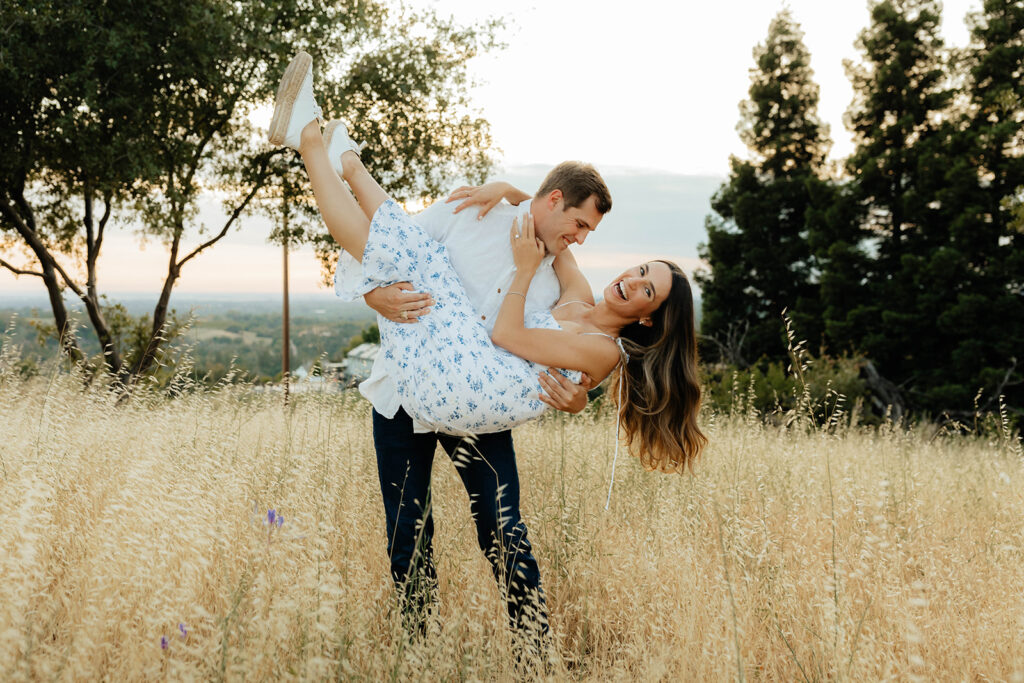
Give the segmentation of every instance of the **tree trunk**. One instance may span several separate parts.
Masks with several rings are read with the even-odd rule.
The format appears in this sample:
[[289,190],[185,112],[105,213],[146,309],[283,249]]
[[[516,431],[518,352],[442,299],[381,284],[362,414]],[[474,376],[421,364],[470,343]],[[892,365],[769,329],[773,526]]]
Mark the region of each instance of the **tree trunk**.
[[84,357],[73,331],[70,326],[67,309],[63,300],[63,294],[57,274],[52,264],[48,260],[40,258],[42,265],[43,280],[46,287],[54,319],[60,346],[72,361],[79,363],[83,361]]
[[156,355],[164,340],[163,336],[168,312],[169,303],[173,287],[180,274],[180,269],[176,263],[178,238],[176,236],[172,251],[169,270],[153,313],[153,322],[149,339],[143,352],[130,373],[136,377],[148,371],[156,360]]
[[891,411],[890,416],[894,422],[898,422],[906,412],[906,406],[898,386],[880,375],[871,361],[866,361],[862,367],[867,386],[873,394],[873,400],[876,406],[883,410],[887,408]]
[[54,318],[60,348],[75,362],[80,362],[85,358],[70,327],[68,314],[63,299],[61,283],[57,272],[56,263],[45,244],[40,240],[34,228],[35,221],[28,204],[23,197],[14,197],[15,203],[26,213],[22,216],[11,203],[5,200],[0,206],[0,213],[12,225],[25,241],[41,265],[42,279],[46,288]]
[[110,203],[108,199],[104,215],[101,219],[98,234],[94,222],[92,193],[87,183],[84,193],[85,212],[83,221],[87,238],[87,280],[86,291],[81,298],[100,344],[106,366],[111,375],[119,378],[123,382],[128,379],[124,375],[123,361],[101,309],[96,283],[96,263],[102,241],[102,232],[110,213]]

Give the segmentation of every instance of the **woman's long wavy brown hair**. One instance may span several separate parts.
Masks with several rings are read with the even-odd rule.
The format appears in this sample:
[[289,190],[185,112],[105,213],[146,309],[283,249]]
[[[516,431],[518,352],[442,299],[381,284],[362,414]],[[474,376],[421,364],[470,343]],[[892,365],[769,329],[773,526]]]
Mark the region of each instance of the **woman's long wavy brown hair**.
[[691,469],[707,442],[697,423],[701,394],[693,298],[689,281],[678,265],[662,260],[672,272],[672,285],[667,298],[651,316],[652,326],[633,323],[621,329],[620,336],[630,359],[622,366],[611,389],[612,395],[621,398],[618,409],[630,453],[638,456],[645,469],[671,473]]

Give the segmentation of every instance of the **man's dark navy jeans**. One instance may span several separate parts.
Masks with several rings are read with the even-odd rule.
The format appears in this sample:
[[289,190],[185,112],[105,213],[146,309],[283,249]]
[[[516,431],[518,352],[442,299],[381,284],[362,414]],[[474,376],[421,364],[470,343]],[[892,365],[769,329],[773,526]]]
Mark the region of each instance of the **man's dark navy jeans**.
[[433,433],[414,433],[412,419],[400,408],[391,420],[373,411],[373,433],[386,518],[388,547],[392,576],[399,591],[408,625],[416,630],[424,627],[424,619],[435,597],[436,576],[432,556],[433,523],[430,502],[430,478],[433,459],[438,441],[452,460],[468,494],[479,545],[489,561],[500,589],[506,598],[510,624],[517,629],[542,634],[548,631],[546,611],[538,568],[519,509],[520,488],[511,432],[507,431],[465,438]]

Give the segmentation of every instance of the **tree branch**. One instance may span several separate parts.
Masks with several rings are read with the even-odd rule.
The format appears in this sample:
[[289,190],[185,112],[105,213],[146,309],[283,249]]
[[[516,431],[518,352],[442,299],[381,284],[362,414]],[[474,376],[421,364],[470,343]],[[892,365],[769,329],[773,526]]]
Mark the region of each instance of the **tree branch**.
[[86,230],[87,246],[87,257],[93,253],[94,237],[93,205],[91,192],[87,181],[83,189],[84,211],[83,222]]
[[112,212],[112,206],[113,202],[111,193],[107,192],[104,196],[105,209],[97,227],[97,234],[95,244],[95,250],[98,255],[103,241],[104,231]]
[[239,96],[237,92],[234,97],[228,101],[225,110],[229,113],[221,118],[221,122],[211,126],[205,137],[201,139],[194,151],[190,168],[183,181],[183,189],[191,186],[193,179],[201,164],[202,158],[206,148],[213,138],[230,120],[230,112],[233,112]]
[[19,191],[15,194],[14,199],[15,202],[25,218],[25,226],[34,233],[36,232],[36,226],[34,214],[24,197],[23,188],[23,183],[18,187]]
[[[0,205],[0,214],[13,224],[15,228],[43,264],[49,263],[62,277],[68,286],[81,298],[82,292],[54,257],[35,231],[24,222],[8,201],[3,201]],[[20,206],[25,202],[16,200]]]
[[267,171],[270,161],[277,151],[262,154],[259,158],[259,172],[256,181],[241,203],[235,208],[222,228],[215,236],[198,246],[179,261],[177,259],[183,228],[180,224],[176,226],[170,248],[170,257],[168,267],[168,273],[153,313],[153,325],[144,351],[130,373],[136,376],[146,372],[156,359],[156,355],[164,338],[168,306],[173,285],[179,276],[183,265],[223,238],[256,194],[264,185],[265,180],[269,175]]
[[[0,215],[12,224],[21,237],[26,240],[35,252],[37,245],[44,248],[34,230],[22,218],[9,201],[5,198],[0,205]],[[20,207],[22,204],[17,197],[13,200]]]
[[86,290],[90,296],[95,296],[95,288],[96,276],[95,267],[97,252],[95,249],[95,230],[93,214],[93,195],[87,181],[83,190],[84,211],[83,222],[85,228],[87,241],[86,262],[87,277],[86,286]]
[[[5,195],[0,202],[0,215],[12,225],[36,256],[42,268],[41,276],[48,294],[61,348],[76,362],[81,362],[84,358],[75,338],[67,313],[58,281],[54,271],[59,270],[63,277],[68,278],[54,258],[46,244],[40,239],[34,228],[27,224]],[[20,189],[24,186],[19,185],[15,194],[13,200],[23,211],[26,218],[33,227],[35,225],[34,216]]]
[[79,285],[77,284],[56,260],[57,259],[51,257],[53,267],[61,276],[68,288],[72,290],[76,295],[84,301],[86,296]]
[[0,265],[14,273],[16,275],[30,275],[42,278],[44,274],[36,271],[19,269],[2,259],[0,259]]
[[1003,393],[1004,389],[1008,386],[1014,386],[1021,382],[1009,382],[1012,376],[1017,367],[1018,361],[1015,356],[1010,358],[1010,365],[1001,381],[991,396],[981,409],[983,411],[988,409]]
[[260,163],[260,173],[257,181],[252,187],[243,200],[233,211],[221,230],[215,236],[198,246],[186,256],[177,263],[178,269],[197,255],[223,238],[259,190],[263,187],[266,180],[269,175],[266,171],[269,164],[269,160],[273,153],[265,154]]

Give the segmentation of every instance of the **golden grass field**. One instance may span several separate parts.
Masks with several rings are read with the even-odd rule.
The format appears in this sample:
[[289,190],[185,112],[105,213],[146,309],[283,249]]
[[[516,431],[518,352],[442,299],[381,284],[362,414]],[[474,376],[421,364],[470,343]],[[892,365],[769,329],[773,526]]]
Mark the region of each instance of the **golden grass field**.
[[[81,381],[63,371],[23,382],[0,362],[0,680],[284,679],[509,680],[517,675],[499,593],[476,543],[465,494],[449,460],[438,457],[434,475],[435,553],[440,579],[440,624],[426,641],[406,643],[393,608],[367,403],[353,395],[304,395],[285,410],[280,398],[231,387],[164,398],[153,393],[119,405],[101,388],[83,390]],[[549,673],[552,680],[1024,680],[1024,470],[1018,441],[992,428],[986,436],[956,436],[925,429],[772,428],[753,416],[705,416],[710,445],[693,476],[644,473],[634,458],[621,457],[610,511],[603,510],[611,466],[614,421],[606,414],[553,417],[515,432],[523,490],[523,510],[541,567],[559,658]],[[285,517],[281,527],[264,523],[270,507]]]

